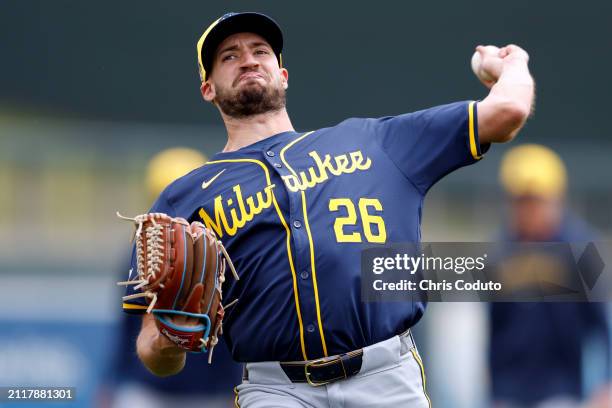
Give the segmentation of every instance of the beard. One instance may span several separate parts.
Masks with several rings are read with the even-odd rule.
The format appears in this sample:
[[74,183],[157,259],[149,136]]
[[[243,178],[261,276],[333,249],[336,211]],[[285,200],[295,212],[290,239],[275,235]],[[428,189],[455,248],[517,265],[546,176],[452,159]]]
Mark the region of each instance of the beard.
[[266,87],[258,83],[253,83],[234,90],[217,87],[217,94],[215,100],[223,113],[228,116],[235,118],[242,118],[274,111],[278,111],[286,106],[286,93],[284,87],[271,85]]

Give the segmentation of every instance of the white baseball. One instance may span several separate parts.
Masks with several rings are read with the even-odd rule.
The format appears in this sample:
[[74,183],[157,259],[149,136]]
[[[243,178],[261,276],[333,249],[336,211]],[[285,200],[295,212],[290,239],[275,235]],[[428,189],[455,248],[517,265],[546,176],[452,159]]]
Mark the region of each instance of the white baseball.
[[[482,60],[480,53],[477,51],[475,51],[471,59],[471,67],[475,75],[482,81],[493,81],[495,80],[490,74],[483,70],[481,66]],[[484,48],[490,49],[496,52],[499,52],[499,48],[494,46],[487,46]]]

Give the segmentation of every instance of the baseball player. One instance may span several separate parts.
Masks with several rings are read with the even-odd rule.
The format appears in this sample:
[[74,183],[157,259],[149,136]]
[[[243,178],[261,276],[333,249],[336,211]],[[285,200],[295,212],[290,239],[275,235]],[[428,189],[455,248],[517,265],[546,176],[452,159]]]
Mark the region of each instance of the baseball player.
[[[360,299],[360,252],[367,246],[420,240],[420,221],[423,199],[429,188],[450,171],[477,162],[492,143],[511,141],[531,112],[534,87],[528,68],[528,53],[513,44],[498,49],[479,47],[483,67],[493,78],[488,96],[480,102],[464,101],[393,117],[370,119],[348,119],[331,127],[303,132],[294,130],[284,102],[289,78],[282,57],[283,35],[276,22],[261,13],[228,13],[209,25],[196,45],[203,99],[217,107],[227,130],[227,145],[206,164],[170,185],[159,197],[151,210],[204,223],[222,241],[233,261],[241,280],[227,279],[223,292],[224,303],[238,301],[225,311],[224,338],[235,360],[245,363],[244,379],[236,389],[236,403],[243,407],[300,407],[304,406],[371,407],[430,407],[422,363],[409,330],[422,316],[426,305],[422,302],[394,303],[362,303]],[[170,375],[181,370],[187,355],[158,331],[153,317],[145,315],[136,348],[143,363],[157,375]],[[128,311],[143,311],[148,307],[141,297],[123,305]]]
[[[582,406],[588,388],[585,383],[583,358],[588,342],[601,344],[602,354],[597,358],[605,366],[609,358],[609,337],[605,303],[541,303],[492,303],[490,309],[491,335],[489,357],[493,403],[498,408],[516,408],[535,407],[574,408]],[[509,200],[509,222],[502,236],[504,242],[554,242],[585,243],[593,240],[595,235],[586,224],[566,208],[565,199],[567,182],[566,169],[560,157],[548,147],[532,144],[524,144],[511,149],[503,157],[500,174],[502,183]],[[560,272],[571,265],[564,265],[560,258],[542,251],[527,256],[523,253],[509,253],[506,261],[515,272],[533,270],[535,264],[544,271],[548,267]],[[600,378],[595,374],[593,388],[609,380],[609,368],[604,366]]]

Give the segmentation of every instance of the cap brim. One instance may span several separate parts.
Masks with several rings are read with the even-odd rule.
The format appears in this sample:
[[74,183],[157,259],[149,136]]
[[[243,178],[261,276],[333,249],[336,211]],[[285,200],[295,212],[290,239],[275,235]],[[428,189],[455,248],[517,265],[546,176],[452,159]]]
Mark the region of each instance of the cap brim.
[[246,12],[244,13],[238,13],[219,20],[216,23],[208,32],[202,44],[200,55],[203,67],[206,73],[210,72],[216,51],[219,45],[228,37],[234,34],[242,32],[251,32],[259,35],[265,39],[270,45],[274,53],[279,57],[282,51],[283,43],[283,38],[281,29],[275,21],[269,17],[263,14],[252,12]]

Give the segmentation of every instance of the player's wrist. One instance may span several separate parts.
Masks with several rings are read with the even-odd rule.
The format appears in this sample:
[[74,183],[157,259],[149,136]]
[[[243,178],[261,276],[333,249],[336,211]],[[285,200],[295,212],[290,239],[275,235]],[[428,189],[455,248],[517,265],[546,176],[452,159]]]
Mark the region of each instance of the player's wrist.
[[506,57],[503,61],[503,68],[504,70],[510,67],[513,68],[528,69],[528,58],[520,56],[515,56],[517,57]]
[[511,82],[513,86],[517,85],[533,85],[533,77],[532,77],[527,64],[527,61],[518,59],[517,60],[505,62],[503,66],[502,73],[499,77],[498,82],[502,79],[506,82]]

